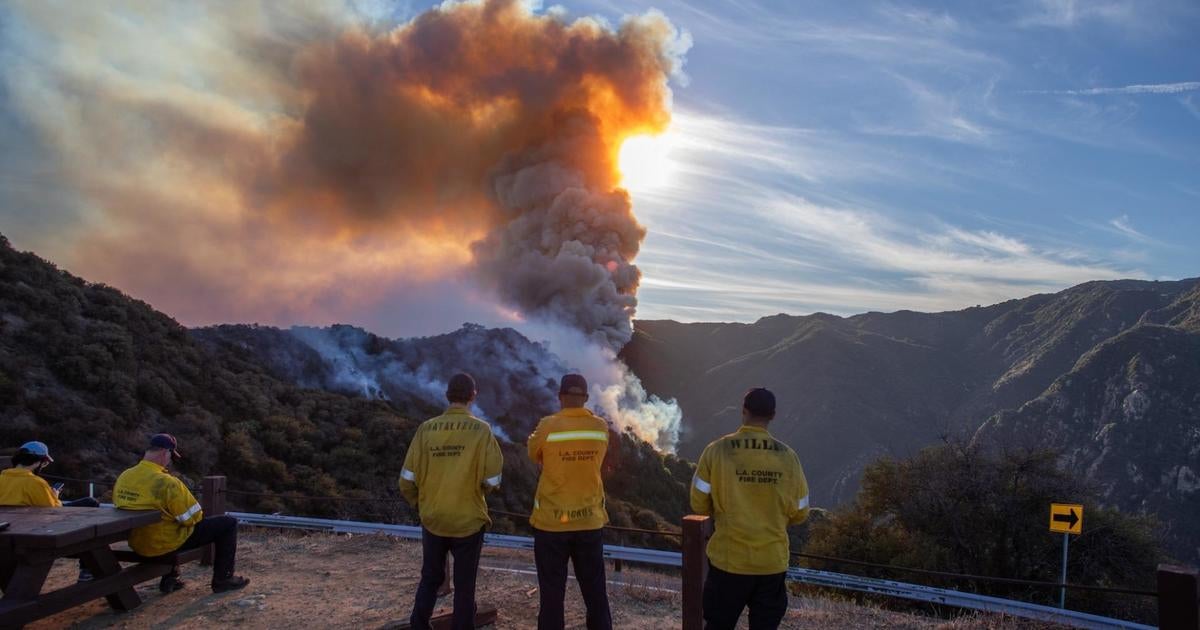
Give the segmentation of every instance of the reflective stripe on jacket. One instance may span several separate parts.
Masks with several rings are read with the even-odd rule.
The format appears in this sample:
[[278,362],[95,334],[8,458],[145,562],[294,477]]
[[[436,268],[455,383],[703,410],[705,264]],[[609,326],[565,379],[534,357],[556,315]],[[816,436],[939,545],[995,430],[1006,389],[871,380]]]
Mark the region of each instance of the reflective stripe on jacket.
[[0,506],[18,506],[61,507],[62,503],[46,481],[29,470],[21,468],[11,468],[0,471]]
[[157,523],[134,529],[130,534],[129,545],[138,554],[149,557],[166,554],[180,547],[190,535],[194,527],[204,516],[200,505],[182,481],[167,472],[166,468],[147,460],[142,460],[135,466],[126,470],[118,477],[113,490],[114,506],[121,509],[138,510],[159,510],[162,519]]
[[406,454],[399,484],[401,492],[410,503],[418,508],[422,526],[438,536],[451,537],[466,537],[491,524],[483,492],[498,489],[502,480],[503,455],[489,424],[472,416],[466,408],[451,407],[442,415],[428,420],[420,425]]
[[730,573],[753,575],[767,575],[786,571],[789,563],[788,525],[801,523],[807,519],[809,511],[808,486],[799,460],[791,448],[772,437],[768,431],[757,427],[743,426],[736,432],[709,443],[699,459],[690,494],[692,508],[696,513],[714,516],[714,534],[707,545],[707,555],[713,566]]
[[601,471],[601,467],[609,446],[609,429],[607,423],[583,407],[564,409],[555,414],[542,419],[528,441],[528,452],[531,459],[542,466],[530,522],[535,528],[547,531],[574,531],[599,529],[608,522]]

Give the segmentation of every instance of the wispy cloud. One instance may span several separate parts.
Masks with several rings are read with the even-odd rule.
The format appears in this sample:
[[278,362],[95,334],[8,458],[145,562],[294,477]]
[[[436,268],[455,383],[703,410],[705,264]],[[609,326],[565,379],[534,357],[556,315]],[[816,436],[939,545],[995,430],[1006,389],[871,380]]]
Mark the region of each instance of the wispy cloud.
[[1127,0],[1036,0],[1028,5],[1028,10],[1019,17],[1018,24],[1022,26],[1031,26],[1061,28],[1071,28],[1088,21],[1099,21],[1122,25],[1129,25],[1135,23],[1139,14],[1137,3]]
[[924,30],[937,33],[950,34],[960,33],[965,30],[963,23],[945,11],[937,12],[916,7],[893,4],[882,4],[878,9],[878,13],[885,18],[900,24],[914,26]]
[[1091,227],[1122,237],[1130,242],[1131,249],[1118,251],[1126,260],[1145,260],[1148,252],[1153,250],[1173,249],[1178,246],[1150,235],[1135,227],[1129,215],[1124,214],[1102,223],[1085,223]]
[[[697,42],[716,43],[740,49],[770,49],[777,54],[781,45],[802,49],[811,57],[840,58],[867,61],[886,67],[936,66],[941,69],[966,65],[1004,65],[999,57],[959,41],[966,27],[951,15],[893,4],[883,4],[868,19],[852,14],[839,18],[822,17],[815,11],[797,4],[740,0],[714,5],[684,0],[662,0],[654,4],[695,36]],[[593,0],[583,3],[618,13],[634,11],[641,4],[630,0]]]
[[864,125],[860,130],[869,134],[934,138],[947,141],[969,144],[986,144],[991,141],[994,131],[982,123],[969,117],[957,97],[939,91],[926,84],[904,76],[892,75],[906,89],[910,106],[906,118],[883,124]]
[[1155,240],[1134,228],[1130,222],[1128,215],[1124,215],[1111,219],[1107,224],[1118,233],[1140,243],[1149,243]]
[[1102,87],[1068,90],[1049,90],[1027,91],[1026,93],[1088,96],[1097,95],[1162,94],[1175,94],[1200,90],[1200,81],[1190,81],[1186,82],[1155,84],[1139,84],[1116,87]]
[[[645,272],[639,317],[696,320],[745,320],[776,312],[850,314],[870,310],[950,310],[1061,289],[1090,280],[1145,276],[1128,257],[1097,256],[1078,243],[1039,240],[998,227],[982,229],[834,195],[817,202],[836,177],[850,177],[857,154],[837,154],[838,145],[827,145],[828,153],[808,154],[807,142],[825,140],[821,134],[685,114],[678,131],[697,136],[676,159],[682,162],[676,184],[660,195],[634,200],[650,231],[639,262]],[[897,164],[880,176],[903,177],[907,165]]]
[[1198,119],[1200,119],[1200,105],[1198,105],[1192,95],[1187,95],[1179,99],[1180,104],[1190,113]]

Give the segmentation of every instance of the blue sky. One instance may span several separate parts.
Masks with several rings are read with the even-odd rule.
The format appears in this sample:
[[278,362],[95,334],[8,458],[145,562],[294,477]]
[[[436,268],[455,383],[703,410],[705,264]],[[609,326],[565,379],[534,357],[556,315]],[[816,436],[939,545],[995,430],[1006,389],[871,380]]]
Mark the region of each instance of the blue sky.
[[[768,314],[953,309],[1066,288],[1084,281],[1120,278],[1171,279],[1200,276],[1200,80],[1200,5],[1192,1],[1037,1],[1002,3],[667,1],[657,2],[569,2],[542,10],[619,22],[625,14],[659,10],[691,38],[683,73],[673,80],[672,175],[664,185],[635,193],[635,211],[649,231],[637,262],[644,273],[638,317],[749,322]],[[71,253],[63,235],[89,229],[87,219],[73,216],[74,191],[54,187],[56,166],[35,129],[14,110],[11,86],[22,86],[22,106],[35,109],[45,87],[35,80],[39,65],[20,55],[29,33],[7,26],[0,10],[0,30],[18,56],[4,58],[8,81],[0,81],[0,229],[18,245],[63,262]],[[413,313],[408,327],[396,327],[394,312],[408,297],[388,297],[366,312],[339,312],[306,319],[302,310],[286,315],[299,323],[350,321],[390,334],[426,334],[450,328],[441,312],[456,292],[433,285],[403,295],[427,295],[428,313]],[[358,0],[348,4],[384,22],[402,21],[433,4]],[[200,314],[189,323],[242,319],[235,310]],[[210,55],[211,42],[184,39],[181,47]],[[153,55],[133,51],[124,65],[154,64]],[[490,305],[480,304],[468,317],[489,324]],[[138,295],[157,305],[172,298]],[[136,29],[137,21],[116,21],[118,27]],[[78,125],[68,111],[52,115]],[[153,72],[170,74],[165,60]],[[86,278],[94,270],[70,268]]]
[[[636,199],[638,214],[651,230],[639,261],[645,273],[640,317],[745,320],[764,313],[956,308],[1062,288],[1091,279],[1127,277],[1170,279],[1200,275],[1200,99],[1200,4],[1181,2],[1056,2],[992,3],[761,3],[742,1],[715,3],[655,2],[695,42],[687,55],[686,84],[675,89],[681,175],[668,187]],[[604,2],[579,8],[613,14],[645,6]]]

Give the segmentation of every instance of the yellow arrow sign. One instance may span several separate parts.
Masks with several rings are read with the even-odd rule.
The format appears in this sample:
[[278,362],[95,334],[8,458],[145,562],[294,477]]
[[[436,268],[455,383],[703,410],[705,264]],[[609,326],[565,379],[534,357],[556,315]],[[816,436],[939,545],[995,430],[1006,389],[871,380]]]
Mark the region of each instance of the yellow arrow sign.
[[1079,504],[1061,504],[1051,504],[1049,527],[1051,532],[1075,534],[1081,534],[1083,518],[1083,506]]

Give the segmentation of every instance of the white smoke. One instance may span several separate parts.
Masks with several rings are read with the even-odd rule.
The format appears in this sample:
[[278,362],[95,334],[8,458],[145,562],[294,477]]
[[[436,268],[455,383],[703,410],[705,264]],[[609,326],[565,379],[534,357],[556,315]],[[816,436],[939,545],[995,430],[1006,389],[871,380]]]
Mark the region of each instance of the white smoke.
[[612,421],[623,430],[631,430],[635,435],[666,452],[674,452],[679,440],[682,411],[674,399],[664,400],[657,396],[647,394],[639,379],[616,355],[614,350],[598,344],[577,330],[562,325],[542,323],[530,323],[519,327],[524,335],[542,343],[573,370],[583,374],[588,381],[591,392],[588,406],[600,415]]
[[593,343],[585,334],[560,324],[526,323],[518,330],[489,328],[469,324],[452,333],[430,337],[392,340],[349,326],[299,327],[283,330],[270,327],[226,325],[192,330],[195,337],[207,344],[235,348],[242,353],[251,353],[277,377],[301,386],[387,400],[414,411],[431,412],[444,406],[447,381],[457,371],[474,375],[479,392],[472,413],[490,423],[498,436],[518,442],[524,441],[541,417],[558,411],[557,388],[562,375],[571,371],[583,374],[589,380],[591,397],[588,406],[622,430],[628,430],[664,451],[673,451],[678,441],[681,413],[677,403],[647,394],[637,378],[610,349]]

